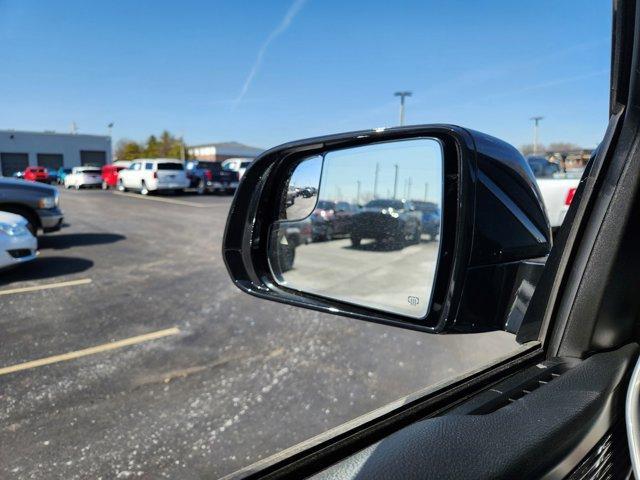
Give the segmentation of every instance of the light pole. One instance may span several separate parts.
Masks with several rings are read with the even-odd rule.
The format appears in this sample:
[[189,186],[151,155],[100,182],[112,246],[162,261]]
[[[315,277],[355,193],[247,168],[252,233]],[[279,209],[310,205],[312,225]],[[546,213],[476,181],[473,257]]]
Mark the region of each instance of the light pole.
[[112,122],[107,125],[108,129],[108,136],[111,137],[112,135],[112,129],[114,125],[114,123]]
[[359,180],[357,180],[357,190],[356,201],[356,205],[359,205],[360,203],[360,199],[361,181]]
[[395,92],[394,96],[399,97],[400,97],[400,126],[404,126],[405,110],[405,97],[409,97],[413,95],[411,91],[397,91],[399,92]]
[[396,199],[398,182],[398,178],[399,168],[398,164],[396,164],[394,165],[395,171],[394,186],[393,195],[393,199]]
[[181,135],[180,140],[180,154],[182,162],[184,162],[186,159],[185,145],[183,137]]
[[533,126],[534,131],[533,150],[533,154],[537,154],[538,148],[538,134],[539,122],[545,117],[539,116],[535,116],[530,118],[534,123],[534,128]]

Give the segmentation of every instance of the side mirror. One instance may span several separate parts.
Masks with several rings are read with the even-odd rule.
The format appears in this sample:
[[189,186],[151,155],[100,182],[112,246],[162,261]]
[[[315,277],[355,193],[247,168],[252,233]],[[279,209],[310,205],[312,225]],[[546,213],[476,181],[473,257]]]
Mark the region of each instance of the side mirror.
[[[551,231],[537,184],[528,163],[514,147],[491,136],[451,125],[428,125],[364,131],[328,136],[284,144],[262,154],[245,174],[230,210],[223,243],[223,257],[231,278],[241,290],[262,298],[336,314],[430,332],[513,328],[513,316],[521,318],[523,303],[519,290],[535,284],[551,246]],[[351,217],[347,231],[324,231],[321,242],[301,241],[290,232],[305,232],[318,199],[362,205]],[[420,212],[403,210],[403,200],[434,203],[440,217],[424,224]]]

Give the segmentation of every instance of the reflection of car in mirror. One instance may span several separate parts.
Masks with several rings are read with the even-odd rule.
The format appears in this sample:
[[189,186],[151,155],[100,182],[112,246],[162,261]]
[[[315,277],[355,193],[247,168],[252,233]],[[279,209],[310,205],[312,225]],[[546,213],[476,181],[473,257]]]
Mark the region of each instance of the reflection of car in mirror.
[[401,248],[407,244],[420,242],[422,230],[422,214],[414,206],[412,202],[406,200],[376,199],[368,202],[361,211],[352,217],[351,236],[351,242],[354,247],[360,247],[362,239],[373,239],[379,244],[386,242],[397,248]]
[[421,201],[412,201],[417,211],[421,212],[422,233],[427,234],[429,240],[435,240],[439,234],[440,228],[440,221],[441,213],[437,204],[433,202]]
[[312,226],[310,217],[302,220],[290,223],[284,228],[279,230],[278,235],[278,267],[281,272],[286,272],[292,269],[294,264],[296,250],[299,246],[311,243],[312,239]]
[[352,213],[351,205],[346,202],[339,202],[337,203],[332,201],[320,200],[317,204],[315,209],[311,217],[313,228],[313,237],[314,241],[321,240],[332,240],[335,235],[345,235],[351,233]]

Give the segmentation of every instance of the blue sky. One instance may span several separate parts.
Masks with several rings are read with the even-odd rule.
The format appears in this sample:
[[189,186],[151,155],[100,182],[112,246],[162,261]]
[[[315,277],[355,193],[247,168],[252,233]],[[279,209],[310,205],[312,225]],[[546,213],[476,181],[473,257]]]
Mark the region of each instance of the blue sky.
[[611,9],[608,1],[563,0],[526,2],[500,1],[385,1],[349,2],[329,0],[209,1],[64,1],[0,0],[0,128],[68,131],[73,121],[83,133],[106,133],[108,123],[115,122],[114,139],[125,137],[141,140],[164,129],[183,135],[189,144],[234,140],[264,148],[299,138],[365,128],[396,125],[399,113],[395,90],[413,90],[414,96],[407,101],[406,123],[451,122],[493,134],[516,145],[532,142],[531,115],[542,115],[540,142],[570,141],[590,148],[601,139],[607,122]]

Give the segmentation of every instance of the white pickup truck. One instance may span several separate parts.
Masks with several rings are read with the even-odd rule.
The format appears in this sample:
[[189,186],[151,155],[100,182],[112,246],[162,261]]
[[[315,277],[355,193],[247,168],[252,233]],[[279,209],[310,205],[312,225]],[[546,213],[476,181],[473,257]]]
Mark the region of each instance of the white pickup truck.
[[576,190],[579,182],[579,177],[575,178],[538,178],[537,182],[542,195],[547,213],[552,229],[557,229],[563,222]]
[[574,196],[583,171],[582,169],[578,170],[569,170],[565,173],[561,172],[557,164],[553,164],[542,157],[529,156],[527,159],[536,177],[537,183],[541,192],[547,213],[552,229],[556,229],[561,226]]

